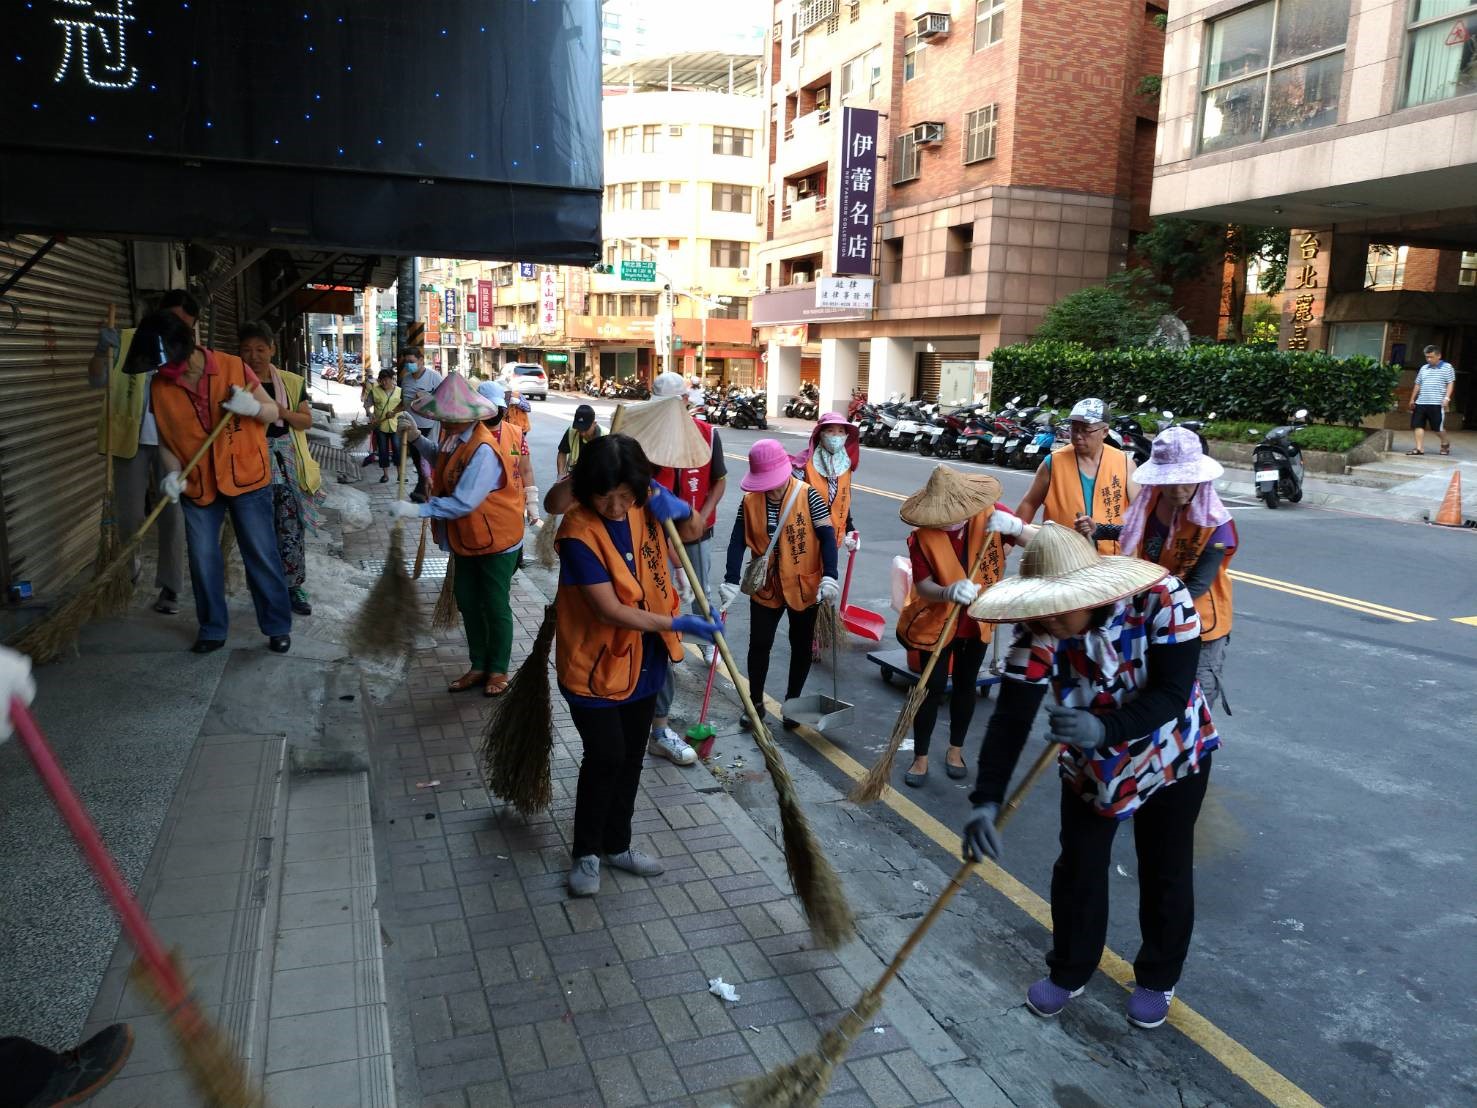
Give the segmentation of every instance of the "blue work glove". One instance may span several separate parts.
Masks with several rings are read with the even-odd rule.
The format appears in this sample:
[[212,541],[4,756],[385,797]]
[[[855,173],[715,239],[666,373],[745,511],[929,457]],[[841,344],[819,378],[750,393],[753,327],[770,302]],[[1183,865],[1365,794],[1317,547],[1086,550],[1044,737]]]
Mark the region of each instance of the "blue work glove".
[[521,397],[516,402],[516,406],[522,411],[526,413],[531,412],[531,403],[527,398]]
[[992,802],[974,807],[963,829],[962,854],[965,861],[982,861],[986,859],[997,860],[1001,852],[1002,844],[996,824],[1000,805]]
[[723,622],[721,618],[710,620],[694,614],[681,614],[673,618],[671,627],[672,631],[682,634],[694,635],[712,643],[717,635],[723,631]]
[[98,356],[106,356],[109,351],[117,351],[121,344],[121,338],[119,333],[116,329],[104,326],[99,329],[94,353]]
[[1051,740],[1090,752],[1101,746],[1105,740],[1105,729],[1101,719],[1088,710],[1062,707],[1054,704],[1047,704]]
[[661,522],[686,520],[692,513],[692,507],[657,482],[652,482],[645,507]]

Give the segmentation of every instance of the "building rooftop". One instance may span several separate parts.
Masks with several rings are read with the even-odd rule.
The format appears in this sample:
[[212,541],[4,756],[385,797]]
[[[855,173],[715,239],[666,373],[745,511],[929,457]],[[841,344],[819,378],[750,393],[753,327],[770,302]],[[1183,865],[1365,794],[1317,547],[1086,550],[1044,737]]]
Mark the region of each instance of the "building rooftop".
[[604,83],[607,88],[623,86],[631,91],[707,91],[757,97],[759,91],[762,56],[758,54],[739,54],[712,51],[675,54],[607,64],[604,68]]

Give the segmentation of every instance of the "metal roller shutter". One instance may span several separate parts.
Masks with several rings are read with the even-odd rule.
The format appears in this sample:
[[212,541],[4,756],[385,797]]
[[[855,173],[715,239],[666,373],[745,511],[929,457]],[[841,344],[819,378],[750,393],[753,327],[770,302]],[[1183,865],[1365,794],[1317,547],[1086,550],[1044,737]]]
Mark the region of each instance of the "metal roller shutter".
[[[72,239],[58,244],[4,296],[5,303],[20,310],[19,325],[10,331],[11,313],[0,308],[0,495],[3,499],[3,528],[0,532],[0,571],[6,591],[16,582],[28,582],[37,597],[51,596],[92,562],[96,552],[103,482],[103,461],[95,446],[103,393],[88,386],[86,369],[109,304],[116,305],[121,325],[132,315],[126,247],[113,240]],[[0,240],[0,274],[10,274],[46,241],[42,236]]]
[[201,321],[202,341],[206,347],[226,353],[237,354],[239,350],[238,328],[241,321],[239,311],[236,281],[232,280],[211,299],[206,311],[206,318]]
[[918,386],[917,397],[926,402],[936,401],[941,387],[941,353],[918,353]]
[[864,396],[869,387],[870,351],[870,343],[864,339],[859,344],[857,360],[857,386]]

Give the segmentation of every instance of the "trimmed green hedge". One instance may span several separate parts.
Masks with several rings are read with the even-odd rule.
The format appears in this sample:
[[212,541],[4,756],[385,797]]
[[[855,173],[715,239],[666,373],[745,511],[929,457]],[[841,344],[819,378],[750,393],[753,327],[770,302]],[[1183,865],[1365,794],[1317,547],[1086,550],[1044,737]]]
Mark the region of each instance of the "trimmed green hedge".
[[[1361,444],[1371,433],[1362,428],[1345,426],[1314,425],[1301,428],[1293,433],[1292,439],[1305,449],[1344,453]],[[1255,444],[1274,423],[1266,421],[1234,421],[1218,420],[1205,424],[1201,433],[1210,440],[1247,444]],[[1249,434],[1253,430],[1259,433],[1255,436]]]
[[1184,417],[1212,412],[1222,418],[1256,421],[1286,421],[1298,408],[1306,408],[1312,421],[1352,425],[1392,407],[1399,369],[1364,357],[1335,359],[1322,352],[1289,351],[1234,345],[1193,345],[1181,351],[1150,347],[1093,350],[1074,343],[1042,342],[999,347],[993,352],[993,396],[1002,400],[1019,394],[1029,403],[1043,393],[1060,405],[1088,396],[1102,397],[1117,409],[1138,409],[1137,396],[1148,395],[1147,408],[1167,408]]

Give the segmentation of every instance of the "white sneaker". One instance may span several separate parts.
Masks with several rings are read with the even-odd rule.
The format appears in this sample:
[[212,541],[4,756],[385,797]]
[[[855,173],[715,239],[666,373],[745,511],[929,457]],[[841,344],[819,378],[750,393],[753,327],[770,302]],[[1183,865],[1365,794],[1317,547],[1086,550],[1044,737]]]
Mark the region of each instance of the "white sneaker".
[[588,855],[573,859],[573,865],[569,872],[567,881],[570,892],[575,896],[594,896],[600,889],[600,857],[593,855]]
[[664,727],[657,731],[653,731],[649,738],[647,748],[649,754],[666,758],[680,766],[689,766],[695,763],[697,759],[696,753],[684,740],[668,727]]

